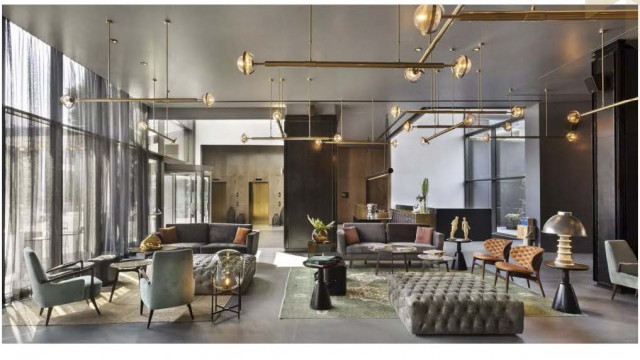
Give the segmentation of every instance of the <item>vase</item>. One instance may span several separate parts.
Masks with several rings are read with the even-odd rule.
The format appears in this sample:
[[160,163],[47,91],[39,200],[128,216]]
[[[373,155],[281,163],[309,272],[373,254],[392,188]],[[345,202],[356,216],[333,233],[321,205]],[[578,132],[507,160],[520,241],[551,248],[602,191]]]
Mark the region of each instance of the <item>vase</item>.
[[326,230],[321,230],[315,229],[312,233],[311,237],[313,241],[319,244],[323,244],[327,242],[328,236],[328,234]]

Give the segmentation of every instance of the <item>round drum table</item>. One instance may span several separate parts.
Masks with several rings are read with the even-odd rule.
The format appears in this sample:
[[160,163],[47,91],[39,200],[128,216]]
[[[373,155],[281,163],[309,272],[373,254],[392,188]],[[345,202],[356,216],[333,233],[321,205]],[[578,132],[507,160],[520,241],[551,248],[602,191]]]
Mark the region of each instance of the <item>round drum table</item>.
[[589,265],[576,263],[569,265],[560,265],[555,263],[552,259],[551,261],[545,261],[545,265],[551,268],[562,270],[562,280],[558,287],[553,301],[552,308],[558,311],[567,313],[580,314],[581,312],[576,295],[570,281],[570,271],[585,271],[589,269]]

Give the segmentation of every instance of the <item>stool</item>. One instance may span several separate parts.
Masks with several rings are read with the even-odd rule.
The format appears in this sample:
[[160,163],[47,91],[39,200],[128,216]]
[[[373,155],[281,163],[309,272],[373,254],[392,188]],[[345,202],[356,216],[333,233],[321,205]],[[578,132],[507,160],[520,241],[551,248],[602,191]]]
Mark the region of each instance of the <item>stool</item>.
[[346,295],[347,286],[346,282],[346,278],[347,268],[345,263],[346,262],[342,261],[336,265],[332,267],[323,269],[324,273],[324,277],[326,282],[328,291],[330,295],[338,296],[342,296]]
[[94,263],[94,275],[102,281],[103,286],[108,286],[113,284],[115,280],[116,282],[117,273],[116,269],[110,268],[110,265],[119,261],[120,261],[120,257],[113,255],[101,255],[92,259],[87,260]]

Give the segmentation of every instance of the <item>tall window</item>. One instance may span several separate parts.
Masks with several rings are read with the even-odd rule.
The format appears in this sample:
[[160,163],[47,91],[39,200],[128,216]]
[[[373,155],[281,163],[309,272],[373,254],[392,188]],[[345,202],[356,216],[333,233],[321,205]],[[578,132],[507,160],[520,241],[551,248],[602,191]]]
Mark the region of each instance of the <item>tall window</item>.
[[[484,125],[492,126],[491,130],[467,130],[465,137],[466,154],[465,158],[466,174],[466,206],[472,208],[488,208],[492,209],[493,228],[496,233],[515,236],[517,225],[525,214],[525,141],[521,138],[507,138],[511,136],[525,136],[524,120],[512,122],[512,131],[508,132],[501,126],[505,120],[484,120]],[[485,134],[495,137],[489,142],[482,141]]]

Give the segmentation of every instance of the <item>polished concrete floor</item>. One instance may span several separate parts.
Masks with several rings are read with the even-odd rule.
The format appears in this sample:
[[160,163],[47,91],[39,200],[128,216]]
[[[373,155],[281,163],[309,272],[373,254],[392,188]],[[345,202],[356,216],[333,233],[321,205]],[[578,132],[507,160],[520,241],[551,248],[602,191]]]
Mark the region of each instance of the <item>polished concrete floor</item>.
[[[638,343],[638,316],[637,298],[632,294],[618,295],[613,303],[610,299],[610,291],[596,286],[591,279],[591,271],[572,273],[572,282],[586,317],[525,317],[524,333],[516,336],[415,336],[410,334],[398,319],[331,319],[315,320],[309,319],[283,320],[277,319],[290,266],[301,266],[302,254],[288,254],[277,248],[261,248],[259,255],[259,261],[255,279],[243,301],[242,316],[240,320],[230,314],[225,316],[216,323],[205,322],[183,323],[153,323],[150,330],[145,330],[145,324],[124,324],[35,327],[17,326],[3,326],[3,343],[23,342],[46,343]],[[560,280],[560,272],[543,266],[542,277],[547,295],[552,297]],[[462,246],[469,264],[470,254],[481,247],[480,242]],[[577,254],[574,259],[591,265],[591,256]],[[453,244],[446,244],[445,251],[454,252]],[[545,258],[553,259],[555,254],[546,254]]]

